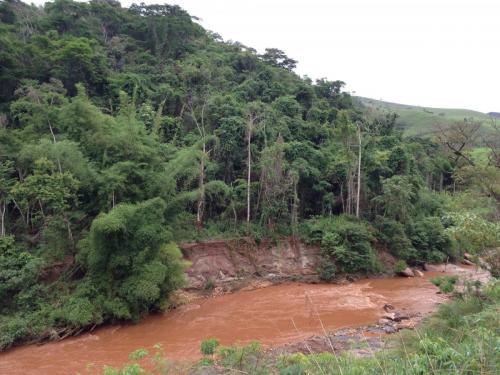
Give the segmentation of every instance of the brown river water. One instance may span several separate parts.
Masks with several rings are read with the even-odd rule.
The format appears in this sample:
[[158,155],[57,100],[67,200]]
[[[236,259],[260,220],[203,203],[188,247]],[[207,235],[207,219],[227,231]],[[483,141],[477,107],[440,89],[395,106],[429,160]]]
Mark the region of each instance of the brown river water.
[[427,279],[434,273],[428,273],[422,278],[403,278],[365,279],[346,285],[289,283],[248,291],[242,291],[212,298],[200,299],[167,313],[151,316],[136,324],[109,326],[59,342],[19,347],[0,354],[0,374],[46,374],[50,375],[84,373],[88,364],[103,365],[119,365],[127,361],[128,354],[139,348],[149,348],[158,343],[162,345],[168,358],[176,360],[191,360],[199,357],[199,344],[205,338],[216,337],[224,344],[246,343],[252,340],[258,340],[267,347],[298,341],[323,331],[321,321],[327,330],[364,325],[374,323],[384,314],[383,305],[388,302],[400,310],[425,314],[433,310],[438,302],[443,301],[444,297],[436,293],[437,289]]

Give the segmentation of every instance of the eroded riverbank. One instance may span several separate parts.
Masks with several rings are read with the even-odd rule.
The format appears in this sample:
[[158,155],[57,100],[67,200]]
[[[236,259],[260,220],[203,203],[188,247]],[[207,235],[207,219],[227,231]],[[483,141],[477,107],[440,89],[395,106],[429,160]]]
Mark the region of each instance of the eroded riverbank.
[[245,343],[256,339],[267,347],[279,347],[306,339],[323,332],[323,328],[328,331],[348,327],[375,324],[384,314],[383,304],[390,304],[412,316],[426,315],[434,309],[437,304],[446,300],[446,296],[436,293],[437,289],[428,279],[442,273],[435,271],[426,273],[423,278],[364,279],[345,285],[291,283],[197,300],[168,313],[151,316],[135,326],[131,324],[101,328],[93,332],[59,342],[54,342],[39,346],[33,345],[16,348],[0,355],[0,374],[68,374],[85,371],[87,365],[93,363],[98,367],[104,364],[118,365],[126,361],[129,353],[139,348],[149,348],[158,343],[164,347],[167,357],[176,360],[191,360],[199,357],[199,345],[202,340],[211,337],[216,337],[224,344]]

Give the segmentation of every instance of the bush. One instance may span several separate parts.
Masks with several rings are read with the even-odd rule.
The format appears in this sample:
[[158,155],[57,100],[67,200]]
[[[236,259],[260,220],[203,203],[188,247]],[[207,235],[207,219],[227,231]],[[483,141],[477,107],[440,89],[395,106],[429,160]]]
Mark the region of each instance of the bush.
[[412,261],[417,261],[421,260],[436,263],[444,261],[448,257],[452,260],[458,259],[458,255],[454,250],[452,240],[442,225],[441,220],[437,217],[426,217],[415,220],[408,228],[409,237],[413,246],[417,250],[416,259],[412,259]]
[[484,254],[484,259],[488,266],[490,272],[493,277],[500,278],[500,248],[496,248],[488,250]]
[[438,277],[431,279],[431,282],[439,288],[442,293],[451,293],[453,292],[455,288],[455,284],[456,284],[458,280],[458,276],[444,276],[442,277]]
[[96,311],[96,306],[94,306],[88,298],[83,298],[75,296],[69,299],[61,308],[55,310],[53,316],[56,321],[61,325],[65,325],[75,327],[84,327],[97,320],[95,317]]
[[[322,262],[319,267],[320,273],[327,279],[333,277],[337,269],[343,272],[349,273],[362,272],[378,272],[380,267],[370,242],[373,238],[370,232],[370,227],[364,222],[352,217],[344,216],[340,216],[335,218],[316,218],[306,221],[301,228],[301,232],[302,237],[306,242],[319,244],[321,246]],[[336,266],[335,270],[332,266]]]
[[486,249],[500,246],[500,223],[487,221],[480,216],[472,213],[458,214],[460,213],[453,213],[445,216],[444,219],[448,225],[446,231],[456,242],[460,250],[475,254],[482,254]]
[[219,362],[224,368],[237,369],[239,373],[255,374],[255,375],[267,373],[269,372],[261,367],[264,354],[260,344],[257,342],[251,342],[249,345],[243,346],[221,347],[219,350]]
[[411,242],[407,236],[403,224],[397,221],[384,217],[378,216],[375,221],[375,224],[378,230],[378,237],[381,243],[385,245],[393,256],[399,259],[408,260],[416,258],[416,251],[413,247]]
[[319,278],[325,282],[329,282],[333,280],[335,276],[337,268],[330,258],[330,257],[326,256],[328,257],[322,257],[318,269]]
[[36,301],[40,303],[30,311],[29,309],[15,312],[8,311],[6,315],[0,315],[0,350],[2,350],[25,340],[38,338],[41,334],[46,333],[54,324],[51,314],[54,308],[46,302]]
[[404,260],[400,260],[396,262],[394,266],[394,272],[396,273],[400,273],[404,271],[408,266],[406,262]]
[[212,355],[214,354],[216,349],[219,345],[219,341],[215,338],[211,338],[209,339],[203,340],[200,345],[200,350],[203,355]]
[[38,277],[38,273],[42,264],[41,260],[30,253],[19,248],[15,245],[13,236],[0,237],[0,301],[3,301],[0,305],[0,313],[6,309],[16,307],[16,297],[18,293],[25,291],[36,284]]
[[92,316],[102,316],[104,320],[115,319],[137,319],[144,313],[154,310],[166,309],[167,298],[172,291],[183,285],[184,279],[183,271],[185,266],[181,252],[175,244],[169,242],[171,235],[166,228],[164,216],[165,204],[161,199],[157,198],[136,205],[120,204],[107,214],[101,215],[92,223],[90,233],[80,244],[79,260],[87,270],[87,276],[78,286],[74,294],[81,299],[88,298],[99,311],[94,311]]

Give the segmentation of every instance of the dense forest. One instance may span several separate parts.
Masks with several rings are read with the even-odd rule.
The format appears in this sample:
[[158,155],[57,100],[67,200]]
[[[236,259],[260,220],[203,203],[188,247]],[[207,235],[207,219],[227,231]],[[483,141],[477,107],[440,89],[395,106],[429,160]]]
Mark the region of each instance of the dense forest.
[[376,273],[386,271],[377,254],[385,250],[401,261],[398,265],[459,260],[465,250],[476,255],[499,245],[500,159],[500,131],[493,123],[487,135],[478,133],[479,124],[468,118],[442,129],[435,138],[408,138],[395,128],[396,114],[367,116],[344,89],[344,82],[302,77],[293,72],[297,62],[275,47],[262,53],[203,29],[190,15],[178,6],[142,4],[124,8],[114,0],[71,1],[56,0],[37,7],[14,0],[0,2],[0,333],[0,349],[24,341],[64,337],[106,322],[136,320],[149,311],[168,309],[170,293],[183,285],[184,264],[177,243],[212,238],[253,237],[257,242],[266,237],[294,236],[321,246],[323,260],[318,272],[326,282],[343,273]]

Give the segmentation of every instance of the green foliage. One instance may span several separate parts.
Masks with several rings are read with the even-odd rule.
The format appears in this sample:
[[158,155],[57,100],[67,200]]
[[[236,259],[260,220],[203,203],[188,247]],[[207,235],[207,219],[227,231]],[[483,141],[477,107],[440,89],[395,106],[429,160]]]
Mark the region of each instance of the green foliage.
[[383,194],[373,199],[377,204],[381,204],[386,215],[391,218],[405,223],[412,213],[413,207],[413,202],[415,195],[415,188],[411,182],[409,177],[405,176],[395,175],[395,176],[382,180],[382,193]]
[[30,226],[41,226],[47,214],[60,214],[75,204],[76,199],[75,192],[78,187],[78,182],[69,172],[56,172],[54,164],[45,158],[36,160],[33,174],[29,175],[22,181],[18,181],[13,187],[11,192],[12,196],[16,201],[20,211],[25,215],[26,224]]
[[53,316],[57,322],[74,327],[84,327],[92,323],[102,323],[102,317],[96,317],[96,307],[92,303],[89,298],[79,297],[74,296],[70,298],[62,307],[54,312]]
[[303,226],[302,233],[304,239],[309,242],[319,244],[321,248],[323,262],[320,266],[320,272],[327,279],[331,279],[335,272],[337,266],[340,272],[348,273],[357,272],[376,272],[380,270],[377,259],[370,242],[373,238],[370,232],[369,226],[363,222],[347,216],[341,216],[335,219],[325,218],[317,218],[306,221]]
[[458,280],[458,277],[454,276],[444,276],[442,277],[436,277],[432,279],[431,278],[431,282],[439,288],[442,293],[452,293]]
[[398,221],[387,218],[377,217],[375,223],[379,231],[378,236],[382,243],[388,248],[392,255],[400,259],[407,260],[414,259],[418,257],[414,248],[410,240],[407,236],[404,225]]
[[415,249],[417,250],[419,258],[426,260],[432,263],[437,263],[446,260],[446,258],[452,259],[457,259],[457,255],[454,251],[452,242],[449,236],[446,232],[439,217],[425,217],[417,220],[409,227],[409,237]]
[[172,363],[165,359],[165,355],[162,346],[158,344],[153,346],[152,350],[144,349],[145,348],[138,349],[129,354],[129,362],[119,367],[103,366],[102,373],[104,375],[128,375],[151,374],[167,374],[173,372],[178,373],[182,372],[182,368],[176,368]]
[[[377,236],[381,243],[396,257],[412,264],[423,262],[439,263],[447,259],[452,260],[458,259],[459,255],[457,251],[456,241],[451,234],[452,230],[450,227],[446,228],[443,224],[450,225],[450,219],[446,216],[442,218],[436,216],[432,216],[432,213],[437,213],[442,209],[438,199],[434,199],[433,195],[427,192],[423,193],[421,191],[414,207],[415,211],[412,217],[407,216],[406,222],[396,221],[397,215],[392,217],[377,216],[374,221],[375,225],[378,230]],[[434,204],[439,208],[432,208]],[[429,203],[430,199],[434,203]]]
[[[104,304],[102,313],[105,319],[137,318],[143,313],[153,309],[165,308],[165,298],[183,283],[183,264],[180,251],[174,244],[168,243],[171,236],[164,224],[164,216],[165,204],[161,199],[157,198],[136,205],[120,204],[108,213],[100,216],[94,220],[87,238],[81,242],[80,260],[88,272],[88,283],[99,293],[88,297],[98,301],[110,301]],[[76,294],[87,295],[88,286],[77,288]]]
[[399,260],[395,263],[394,268],[394,272],[396,273],[400,273],[405,270],[408,266],[404,260]]
[[318,272],[320,279],[326,282],[330,282],[334,279],[336,274],[337,268],[332,260],[328,255],[324,255],[321,259],[319,266]]
[[218,362],[223,366],[227,368],[232,368],[244,372],[258,375],[267,373],[267,370],[261,367],[261,364],[263,356],[263,351],[261,345],[257,342],[252,342],[245,346],[220,347],[218,353]]
[[0,308],[0,314],[16,303],[16,299],[22,291],[34,285],[38,278],[38,274],[41,264],[41,260],[15,245],[13,236],[8,236],[4,237],[0,237],[0,298],[3,302]]
[[203,340],[200,345],[200,350],[203,355],[212,355],[216,352],[215,351],[219,345],[219,341],[215,338],[211,338],[209,339]]
[[500,222],[489,222],[477,214],[469,213],[450,213],[444,217],[444,221],[448,224],[446,231],[456,242],[459,248],[462,252],[468,252],[474,254],[482,254],[486,249],[500,247]]
[[137,349],[129,355],[129,359],[132,360],[139,360],[147,356],[148,356],[149,352],[145,349]]

